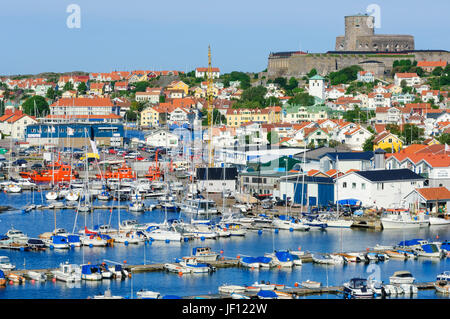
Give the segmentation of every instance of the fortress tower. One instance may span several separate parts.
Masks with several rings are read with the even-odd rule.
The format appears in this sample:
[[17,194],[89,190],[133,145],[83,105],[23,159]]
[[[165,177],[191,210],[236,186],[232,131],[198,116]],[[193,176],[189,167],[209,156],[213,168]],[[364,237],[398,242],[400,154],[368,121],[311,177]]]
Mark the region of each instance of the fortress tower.
[[376,35],[374,31],[375,18],[373,16],[358,14],[360,15],[346,16],[345,19],[345,36],[337,36],[335,50],[338,51],[349,51],[394,52],[409,50],[414,50],[414,37],[410,35]]

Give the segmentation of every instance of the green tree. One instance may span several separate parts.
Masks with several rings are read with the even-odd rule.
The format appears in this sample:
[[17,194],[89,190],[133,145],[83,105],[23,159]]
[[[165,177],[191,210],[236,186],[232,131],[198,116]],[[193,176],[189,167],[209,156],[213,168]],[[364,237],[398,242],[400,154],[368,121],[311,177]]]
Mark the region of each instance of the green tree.
[[448,133],[443,133],[445,134],[441,134],[438,138],[438,140],[441,144],[445,144],[450,145],[450,134]]
[[357,74],[358,72],[363,70],[362,68],[356,65],[352,65],[354,66],[347,67],[340,70],[336,72],[331,72],[329,75],[330,83],[333,85],[342,84],[346,84],[350,82],[355,81],[357,78]]
[[145,92],[147,88],[148,87],[150,86],[150,82],[146,81],[139,81],[141,82],[137,82],[134,84],[134,88],[133,92]]
[[311,106],[315,104],[315,100],[313,96],[311,96],[307,93],[297,93],[299,94],[295,94],[291,99],[290,98],[288,102],[291,106],[292,105]]
[[309,73],[307,75],[308,78],[310,78],[318,74],[317,70],[314,68],[312,69],[311,69]]
[[374,135],[373,135],[367,139],[366,140],[363,145],[363,151],[373,151],[373,145]]
[[436,76],[440,76],[442,75],[444,70],[443,69],[442,67],[437,67],[432,71],[432,75]]
[[23,112],[31,116],[44,116],[44,114],[48,114],[49,112],[49,106],[47,102],[44,97],[36,95],[27,99],[22,105]]
[[66,82],[63,88],[63,91],[66,91],[73,90],[73,83],[69,81],[67,82]]
[[81,82],[78,86],[77,89],[78,93],[83,94],[83,95],[86,94],[87,90],[87,86],[85,82]]
[[46,95],[46,97],[51,100],[54,100],[56,96],[56,94],[55,90],[51,87],[47,90]]
[[411,124],[405,124],[403,127],[402,135],[404,138],[407,144],[411,144],[415,142],[419,142],[420,143],[423,139],[424,129],[418,127],[418,126]]

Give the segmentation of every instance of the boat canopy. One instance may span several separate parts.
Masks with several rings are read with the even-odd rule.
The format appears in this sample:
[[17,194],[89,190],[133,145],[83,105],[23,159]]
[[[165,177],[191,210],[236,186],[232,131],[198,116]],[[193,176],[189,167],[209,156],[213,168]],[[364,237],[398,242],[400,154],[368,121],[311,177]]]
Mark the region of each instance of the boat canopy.
[[256,257],[257,261],[261,263],[268,264],[266,263],[271,263],[269,262],[273,259],[272,258],[264,256],[258,256],[260,257]]
[[249,264],[255,263],[259,262],[258,258],[252,257],[243,257],[242,260],[242,262]]
[[67,238],[68,242],[71,243],[75,243],[80,242],[80,236],[78,235],[68,235]]
[[277,251],[275,254],[275,255],[279,261],[284,262],[288,261],[292,261],[293,260],[292,256],[289,252],[285,251]]
[[278,298],[278,296],[274,291],[270,290],[260,290],[257,294],[257,296],[265,298]]
[[5,235],[0,235],[0,240],[5,240],[9,239],[9,237]]
[[361,205],[361,201],[356,199],[341,199],[343,200],[339,200],[338,203],[340,205],[359,206]]
[[40,245],[42,246],[46,244],[40,239],[31,238],[31,240],[30,238],[27,242],[27,244],[32,245]]
[[81,270],[82,270],[82,274],[87,274],[85,275],[96,273],[101,273],[100,267],[97,265],[82,265]]
[[51,237],[53,245],[54,244],[67,244],[68,242],[67,238],[63,236],[55,235]]
[[183,299],[179,296],[173,295],[166,295],[161,298],[162,299]]
[[426,245],[422,245],[422,250],[423,248],[424,252],[429,253],[434,253],[439,251],[436,245],[434,244],[424,244]]
[[0,279],[5,279],[5,275],[3,271],[1,269],[0,271]]
[[408,240],[402,241],[397,245],[400,246],[413,246],[422,244],[419,242],[424,240],[422,239],[411,239],[413,240]]

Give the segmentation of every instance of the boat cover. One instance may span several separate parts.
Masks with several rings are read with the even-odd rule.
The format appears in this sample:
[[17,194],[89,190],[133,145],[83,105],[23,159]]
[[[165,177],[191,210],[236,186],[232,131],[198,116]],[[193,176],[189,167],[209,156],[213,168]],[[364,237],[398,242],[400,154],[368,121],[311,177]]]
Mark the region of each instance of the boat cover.
[[358,206],[361,204],[361,201],[356,199],[341,199],[343,200],[339,200],[338,203],[339,205],[343,205]]
[[66,244],[68,243],[67,238],[63,236],[56,235],[51,237],[53,245],[54,244]]
[[272,260],[272,258],[263,256],[258,256],[260,257],[256,257],[257,261],[261,263],[267,264],[268,263]]
[[402,241],[397,245],[400,246],[409,246],[420,245],[420,242],[418,241],[423,241],[423,239],[411,239],[413,240],[408,240]]
[[99,266],[95,265],[82,265],[81,270],[82,270],[82,274],[87,274],[85,275],[96,273],[101,273]]
[[422,249],[427,253],[433,253],[438,252],[438,250],[436,246],[435,245],[425,244],[427,245],[422,245]]
[[173,295],[166,295],[161,298],[162,299],[183,299],[179,296]]
[[258,258],[252,257],[243,257],[242,260],[243,264],[244,263],[250,264],[259,262]]
[[268,290],[260,290],[257,294],[257,296],[265,298],[278,298],[278,296],[274,291]]
[[275,253],[275,255],[279,261],[284,262],[288,261],[292,261],[293,260],[292,256],[289,252],[283,251],[279,251]]

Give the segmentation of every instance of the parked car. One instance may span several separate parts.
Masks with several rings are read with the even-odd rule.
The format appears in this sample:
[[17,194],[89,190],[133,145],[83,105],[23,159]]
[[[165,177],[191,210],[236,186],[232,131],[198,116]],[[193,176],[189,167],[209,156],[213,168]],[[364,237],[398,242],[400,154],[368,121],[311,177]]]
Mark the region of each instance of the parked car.
[[32,165],[31,168],[33,170],[37,170],[42,168],[43,167],[42,164],[38,163],[36,163]]

